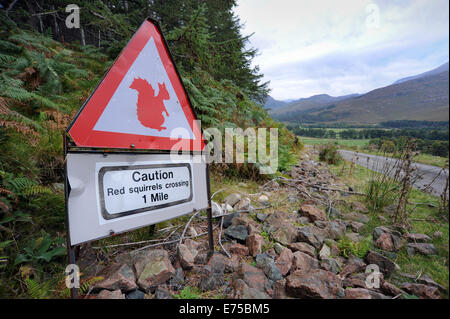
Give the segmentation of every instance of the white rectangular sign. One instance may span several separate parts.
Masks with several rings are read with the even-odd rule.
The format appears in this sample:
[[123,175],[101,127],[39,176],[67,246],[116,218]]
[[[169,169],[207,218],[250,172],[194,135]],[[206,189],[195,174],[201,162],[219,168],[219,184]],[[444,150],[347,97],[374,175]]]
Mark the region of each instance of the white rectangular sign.
[[206,173],[206,165],[200,155],[179,157],[175,160],[168,155],[154,154],[103,154],[69,153],[67,157],[67,167],[68,181],[71,189],[68,202],[69,227],[71,244],[74,245],[108,236],[112,233],[118,233],[157,223],[208,207]]

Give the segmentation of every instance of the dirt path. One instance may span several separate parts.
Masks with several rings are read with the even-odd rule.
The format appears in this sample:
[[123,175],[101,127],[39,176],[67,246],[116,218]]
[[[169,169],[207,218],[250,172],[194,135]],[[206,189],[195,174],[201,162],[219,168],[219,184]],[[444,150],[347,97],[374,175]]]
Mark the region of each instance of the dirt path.
[[[446,179],[449,173],[448,168],[445,175],[442,172],[442,168],[435,166],[417,163],[413,163],[417,170],[416,172],[420,177],[413,186],[418,189],[423,190],[428,184],[432,183],[428,188],[430,193],[437,196],[441,195],[446,183]],[[341,150],[339,151],[345,160],[352,161],[357,164],[375,171],[380,172],[387,166],[384,165],[394,166],[398,161],[398,159],[361,153],[356,154],[356,152],[345,150]]]

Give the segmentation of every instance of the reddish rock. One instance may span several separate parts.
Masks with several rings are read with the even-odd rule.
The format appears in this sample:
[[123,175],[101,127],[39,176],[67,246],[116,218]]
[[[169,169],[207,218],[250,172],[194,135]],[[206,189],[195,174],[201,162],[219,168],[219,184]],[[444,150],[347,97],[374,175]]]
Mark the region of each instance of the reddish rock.
[[421,284],[413,283],[407,283],[403,285],[402,284],[402,289],[409,293],[410,294],[416,295],[418,297],[422,299],[441,299],[440,294],[438,288]]
[[193,250],[199,250],[201,244],[200,243],[193,240],[189,238],[184,240],[184,244],[192,251]]
[[[229,248],[230,253],[235,254],[242,256],[247,256],[249,253],[249,248],[241,244],[237,243],[233,245]],[[247,239],[248,241],[248,236]]]
[[225,261],[225,269],[224,271],[228,273],[232,273],[238,270],[240,265],[241,260],[241,256],[237,255],[234,255],[230,258],[226,258]]
[[299,251],[298,251],[293,254],[291,272],[306,273],[314,269],[315,269],[319,268],[319,264],[318,260],[306,254]]
[[304,216],[308,217],[312,222],[319,221],[325,221],[327,220],[325,212],[317,207],[313,205],[305,205],[305,204],[300,207],[299,212]]
[[97,299],[125,299],[125,295],[122,293],[120,289],[119,290],[111,291],[107,290],[103,290],[97,295]]
[[382,233],[375,242],[374,245],[379,248],[386,251],[395,251],[394,246],[391,235],[388,233]]
[[140,287],[145,290],[152,288],[164,283],[168,280],[174,275],[175,271],[169,259],[167,251],[160,249],[154,249],[156,250],[145,251],[141,251],[137,258],[135,264],[136,274],[138,278],[137,282]]
[[286,279],[282,279],[275,282],[274,281],[273,288],[273,299],[284,299],[288,298],[286,291]]
[[388,282],[383,280],[381,283],[380,287],[381,291],[388,295],[395,297],[396,296],[401,295],[405,292],[396,286]]
[[365,282],[365,279],[363,279],[358,276],[349,276],[351,277],[346,277],[343,281],[343,286],[345,287],[362,288],[366,288],[367,286]]
[[353,220],[350,224],[350,226],[352,230],[353,231],[357,233],[361,232],[360,231],[365,225],[362,223],[354,221]]
[[289,217],[288,213],[282,212],[276,212],[269,214],[264,223],[263,229],[270,234],[272,239],[286,246],[291,243],[297,241],[297,231],[290,221],[288,221]]
[[321,269],[316,269],[307,273],[299,272],[295,272],[286,278],[286,290],[289,296],[306,299],[334,299],[344,297],[344,291],[342,288],[342,282],[335,274]]
[[254,257],[259,254],[261,253],[262,247],[264,242],[264,238],[261,235],[257,234],[252,234],[247,237],[246,242],[246,246],[247,244],[249,254]]
[[362,288],[350,288],[345,290],[345,295],[344,299],[392,299],[380,293],[370,290]]
[[345,295],[344,299],[372,299],[370,292],[366,289],[362,288],[347,288],[349,289],[345,289]]
[[250,288],[254,288],[262,292],[264,292],[266,288],[267,286],[268,288],[268,280],[265,275],[262,269],[257,268],[250,265],[244,262],[242,262],[239,270],[239,274],[242,279]]
[[272,239],[284,245],[287,245],[297,240],[297,232],[295,228],[289,223],[288,223],[284,226],[279,228],[272,233],[271,234]]
[[238,279],[233,282],[234,294],[234,298],[237,299],[269,299],[270,297],[265,293],[254,288],[249,287],[242,279]]
[[184,244],[179,244],[177,250],[178,257],[182,268],[188,270],[192,269],[195,260],[195,256],[189,248]]
[[105,279],[95,284],[93,288],[97,289],[118,290],[129,291],[137,289],[136,279],[134,273],[132,269],[129,265],[125,264],[120,264],[116,263],[111,265],[104,269],[100,275]]
[[339,275],[342,279],[354,273],[357,273],[361,271],[364,271],[366,267],[366,263],[360,259],[356,257],[351,257],[343,268]]
[[293,251],[293,252],[300,251],[309,255],[312,257],[315,257],[315,247],[303,242],[298,242],[287,245],[289,246],[287,247]]
[[399,266],[387,257],[384,256],[374,251],[369,251],[368,255],[367,255],[366,259],[369,264],[375,264],[379,266],[380,270],[383,274],[388,275],[394,271],[395,270],[400,268]]
[[280,271],[283,276],[285,276],[290,270],[292,266],[293,260],[293,256],[294,256],[291,250],[287,248],[284,248],[277,259],[276,258],[275,264]]

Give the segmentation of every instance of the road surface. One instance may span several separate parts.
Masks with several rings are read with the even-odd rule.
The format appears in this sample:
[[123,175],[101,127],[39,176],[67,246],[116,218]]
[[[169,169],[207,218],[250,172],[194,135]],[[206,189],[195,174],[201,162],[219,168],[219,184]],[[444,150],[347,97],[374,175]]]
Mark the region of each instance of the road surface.
[[[416,167],[416,173],[419,179],[414,183],[413,187],[422,190],[428,186],[427,191],[434,195],[439,196],[441,195],[446,184],[446,180],[449,173],[447,168],[444,173],[440,167],[418,163],[414,163],[413,166]],[[393,171],[393,167],[399,163],[399,160],[392,158],[367,154],[344,150],[338,150],[344,159],[378,172]]]

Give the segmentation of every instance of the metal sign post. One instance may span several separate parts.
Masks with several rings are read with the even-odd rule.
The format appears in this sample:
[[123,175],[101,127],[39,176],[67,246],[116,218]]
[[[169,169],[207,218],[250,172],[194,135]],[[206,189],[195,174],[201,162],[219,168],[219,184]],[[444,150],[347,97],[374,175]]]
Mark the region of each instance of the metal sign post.
[[[68,211],[68,199],[70,191],[67,175],[67,146],[68,142],[66,133],[64,131],[63,136],[63,142],[64,164],[64,178],[65,200],[66,224],[66,241],[68,260],[68,265],[76,265],[75,247],[71,245],[70,238],[69,218]],[[72,286],[71,291],[71,295],[72,299],[78,299],[78,288]]]

